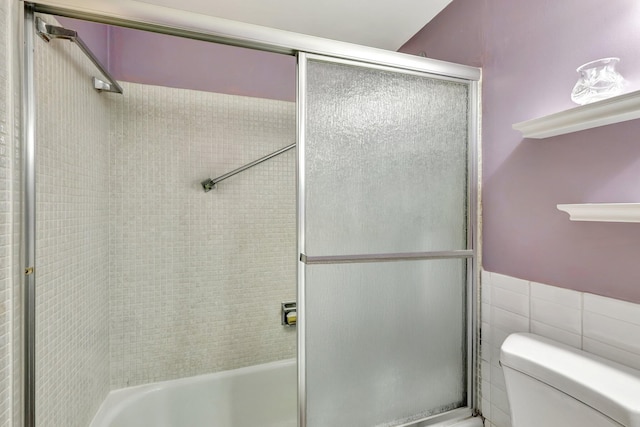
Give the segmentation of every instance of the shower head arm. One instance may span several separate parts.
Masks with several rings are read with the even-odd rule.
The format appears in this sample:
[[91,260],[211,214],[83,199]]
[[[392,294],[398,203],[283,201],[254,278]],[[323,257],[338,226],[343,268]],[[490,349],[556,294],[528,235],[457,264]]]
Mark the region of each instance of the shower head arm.
[[201,182],[201,184],[205,192],[208,192],[216,188],[216,184],[222,181],[248,169],[261,163],[296,147],[296,142],[290,145],[280,149],[263,157],[245,165],[231,171],[218,177],[213,179],[209,178]]

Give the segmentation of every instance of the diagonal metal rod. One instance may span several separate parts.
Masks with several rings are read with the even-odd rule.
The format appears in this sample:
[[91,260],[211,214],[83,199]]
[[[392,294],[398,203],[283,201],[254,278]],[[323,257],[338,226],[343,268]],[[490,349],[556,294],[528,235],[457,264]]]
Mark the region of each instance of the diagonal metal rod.
[[216,178],[212,179],[211,178],[203,181],[201,183],[205,192],[208,192],[215,188],[216,184],[228,178],[246,170],[263,162],[281,154],[296,147],[296,143],[292,144],[267,155],[263,157]]
[[104,77],[110,82],[106,83],[94,77],[93,80],[94,88],[99,91],[105,91],[123,94],[123,89],[110,74],[79,36],[77,32],[69,29],[48,24],[40,18],[36,18],[36,32],[41,38],[48,42],[53,39],[63,39],[72,41],[78,46],[99,70]]

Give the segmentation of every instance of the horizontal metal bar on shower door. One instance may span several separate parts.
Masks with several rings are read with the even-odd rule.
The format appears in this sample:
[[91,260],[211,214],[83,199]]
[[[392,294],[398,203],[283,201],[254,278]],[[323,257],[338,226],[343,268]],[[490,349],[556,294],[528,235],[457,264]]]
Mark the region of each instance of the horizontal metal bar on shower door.
[[103,91],[123,94],[123,89],[111,75],[88,47],[79,36],[77,32],[66,28],[52,25],[47,23],[40,18],[36,18],[35,24],[37,34],[43,39],[48,42],[53,39],[60,39],[69,40],[76,44],[99,70],[102,75],[109,81],[105,82],[95,77],[93,79],[94,88],[99,91]]
[[385,262],[404,261],[428,260],[433,259],[451,259],[470,258],[474,256],[474,250],[455,250],[453,251],[417,252],[407,253],[368,254],[356,255],[324,256],[308,256],[304,254],[300,254],[300,261],[307,265],[330,264],[363,263]]
[[292,144],[267,155],[263,157],[216,178],[206,180],[200,183],[203,187],[205,192],[208,192],[215,188],[216,184],[239,173],[281,154],[296,147],[296,143]]

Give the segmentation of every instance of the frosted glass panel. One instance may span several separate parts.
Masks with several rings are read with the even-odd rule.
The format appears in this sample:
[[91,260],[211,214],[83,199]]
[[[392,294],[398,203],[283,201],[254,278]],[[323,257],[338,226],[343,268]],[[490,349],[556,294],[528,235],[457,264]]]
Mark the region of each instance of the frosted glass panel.
[[380,70],[309,60],[307,76],[307,112],[305,144],[306,190],[306,254],[312,256],[466,249],[467,167],[467,138],[468,88],[466,84]]
[[466,260],[457,259],[367,264],[350,264],[306,266],[306,335],[307,427],[348,426],[370,427],[397,425],[466,405],[465,290]]

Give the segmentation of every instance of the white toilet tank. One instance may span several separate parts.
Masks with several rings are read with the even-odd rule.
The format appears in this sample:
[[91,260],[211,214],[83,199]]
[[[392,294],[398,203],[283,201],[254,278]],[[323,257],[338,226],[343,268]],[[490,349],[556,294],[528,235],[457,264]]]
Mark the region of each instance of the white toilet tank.
[[625,366],[545,338],[528,333],[517,333],[509,336],[502,345],[500,360],[504,373],[513,427],[640,427],[640,371]]

